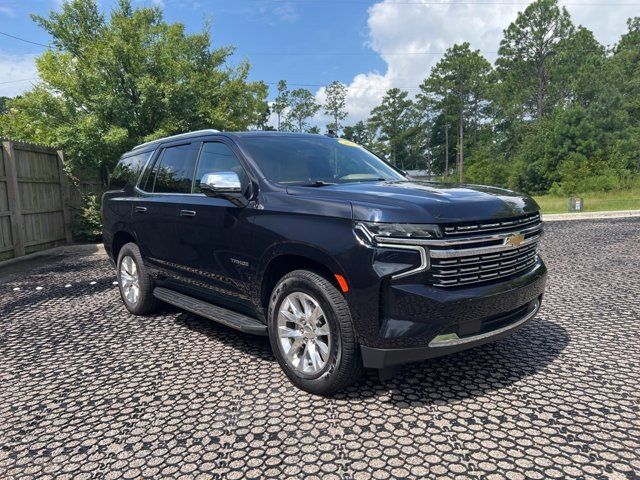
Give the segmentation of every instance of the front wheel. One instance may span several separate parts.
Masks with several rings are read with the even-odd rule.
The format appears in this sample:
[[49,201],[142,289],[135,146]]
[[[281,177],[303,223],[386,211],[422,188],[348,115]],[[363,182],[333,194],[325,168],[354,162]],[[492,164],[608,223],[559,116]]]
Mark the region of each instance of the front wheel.
[[358,344],[354,332],[349,307],[343,295],[326,278],[313,272],[302,270],[298,270],[285,275],[275,287],[270,300],[268,315],[268,328],[271,345],[275,356],[286,375],[298,387],[313,394],[328,395],[357,381],[364,373]]

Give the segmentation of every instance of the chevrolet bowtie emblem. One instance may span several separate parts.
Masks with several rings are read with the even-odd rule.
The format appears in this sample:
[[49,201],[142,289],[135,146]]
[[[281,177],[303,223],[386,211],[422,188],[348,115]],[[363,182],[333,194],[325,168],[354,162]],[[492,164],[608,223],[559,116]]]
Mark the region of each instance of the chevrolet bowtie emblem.
[[505,238],[505,245],[508,245],[514,247],[518,247],[525,240],[524,235],[520,234],[515,234]]

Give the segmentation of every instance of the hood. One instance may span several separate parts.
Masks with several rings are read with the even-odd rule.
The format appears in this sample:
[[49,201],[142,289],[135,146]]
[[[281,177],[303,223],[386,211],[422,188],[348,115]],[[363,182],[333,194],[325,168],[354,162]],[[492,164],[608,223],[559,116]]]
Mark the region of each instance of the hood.
[[351,202],[354,220],[388,222],[419,223],[450,223],[513,217],[538,211],[539,207],[531,197],[503,189],[485,186],[449,184],[415,181],[403,181],[399,182],[351,183],[318,187],[305,187],[293,186],[287,187],[287,192],[292,195],[313,197],[318,199]]

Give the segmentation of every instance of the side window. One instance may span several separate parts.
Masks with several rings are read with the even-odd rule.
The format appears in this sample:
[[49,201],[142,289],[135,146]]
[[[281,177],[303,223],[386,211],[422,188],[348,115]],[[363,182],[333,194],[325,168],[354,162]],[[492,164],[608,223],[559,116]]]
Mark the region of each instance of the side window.
[[195,192],[200,192],[200,181],[203,175],[207,173],[213,173],[225,171],[232,171],[237,173],[239,177],[244,190],[248,184],[248,178],[238,159],[231,149],[226,144],[219,142],[205,142],[201,152],[195,179]]
[[142,170],[151,153],[149,152],[123,157],[118,163],[111,176],[109,189],[112,190],[121,189],[128,185],[133,186],[135,185]]
[[160,157],[158,166],[155,169],[155,178],[152,191],[156,193],[191,193],[192,182],[196,159],[198,151],[199,143],[188,144],[170,147],[165,148]]

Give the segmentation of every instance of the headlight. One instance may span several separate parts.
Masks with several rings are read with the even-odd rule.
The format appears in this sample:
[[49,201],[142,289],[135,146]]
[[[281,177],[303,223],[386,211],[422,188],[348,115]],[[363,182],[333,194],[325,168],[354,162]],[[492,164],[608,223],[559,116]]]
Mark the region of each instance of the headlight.
[[369,243],[376,243],[393,242],[394,239],[401,240],[404,244],[409,240],[415,239],[418,240],[442,238],[442,231],[438,225],[428,224],[383,223],[373,222],[357,222],[355,226],[356,231],[362,233]]

